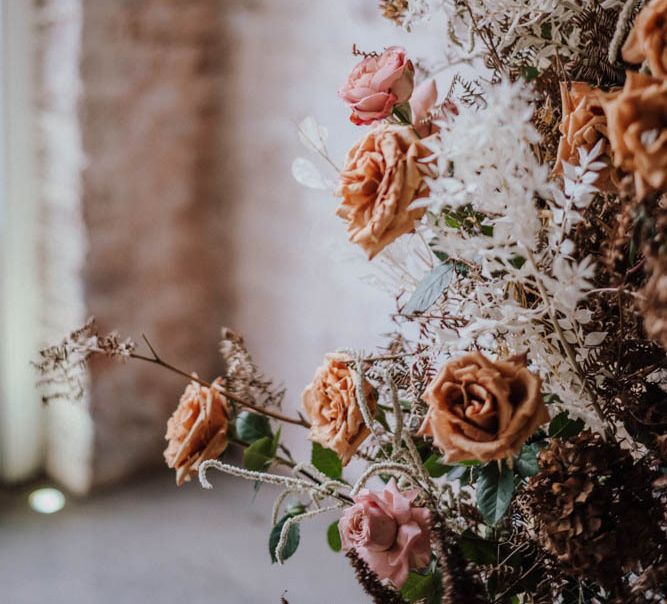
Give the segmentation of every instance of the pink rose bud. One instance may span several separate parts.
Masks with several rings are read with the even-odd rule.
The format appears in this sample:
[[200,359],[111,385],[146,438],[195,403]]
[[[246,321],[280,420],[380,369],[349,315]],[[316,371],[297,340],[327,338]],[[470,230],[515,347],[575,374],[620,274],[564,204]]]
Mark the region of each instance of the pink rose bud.
[[339,523],[339,530],[344,550],[355,549],[358,554],[381,579],[389,579],[398,589],[405,583],[411,569],[419,569],[427,566],[431,558],[430,537],[430,515],[427,509],[412,505],[418,491],[400,491],[393,478],[382,491],[363,490],[354,498],[355,504],[345,511]]
[[389,47],[379,56],[370,56],[363,59],[352,71],[339,94],[352,109],[350,120],[357,125],[366,125],[385,118],[391,114],[394,105],[407,102],[412,93],[414,82],[414,66],[406,57],[405,49],[398,47]]

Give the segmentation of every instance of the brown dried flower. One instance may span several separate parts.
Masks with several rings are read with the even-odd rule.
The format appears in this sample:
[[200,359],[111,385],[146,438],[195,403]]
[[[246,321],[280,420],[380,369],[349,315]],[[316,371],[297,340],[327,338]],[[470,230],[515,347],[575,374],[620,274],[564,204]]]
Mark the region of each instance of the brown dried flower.
[[[563,170],[562,162],[564,161],[572,165],[579,165],[579,148],[590,151],[601,139],[605,140],[602,152],[605,156],[610,156],[607,127],[607,119],[604,113],[601,100],[604,93],[584,82],[572,82],[570,87],[563,81],[560,86],[562,106],[562,119],[559,129],[561,133],[554,170],[554,174],[562,174]],[[596,184],[601,190],[612,188],[612,179],[615,175],[611,167],[599,173]],[[618,92],[607,93],[607,98],[613,98]]]
[[515,357],[502,361],[491,361],[479,352],[473,352],[447,363],[427,388],[422,398],[428,403],[429,409],[420,430],[421,435],[432,436],[437,447],[442,450],[447,462],[474,459],[485,461],[504,458],[517,452],[523,444],[549,417],[541,392],[541,379],[527,369],[525,356]]
[[[305,388],[302,397],[303,406],[311,422],[309,439],[336,452],[345,465],[349,462],[355,452],[370,432],[364,421],[357,398],[353,376],[349,366],[350,356],[340,353],[334,353],[326,355],[324,365],[318,368],[312,383]],[[376,392],[368,381],[364,381],[362,386],[364,395],[370,412],[374,414],[376,406]]]
[[530,479],[527,492],[529,508],[534,518],[541,543],[546,550],[555,556],[566,572],[597,581],[606,586],[617,585],[626,570],[635,570],[651,563],[664,545],[664,537],[659,526],[661,513],[652,495],[650,487],[652,472],[640,463],[635,463],[630,454],[614,443],[605,441],[600,435],[587,431],[568,441],[554,439],[539,454],[540,473]]
[[608,124],[608,130],[615,166],[634,174],[635,184],[639,197],[643,198],[649,192],[662,189],[667,186],[667,81],[628,71],[626,84],[620,93],[605,97],[602,101]]
[[622,50],[623,59],[629,63],[638,64],[646,60],[654,76],[667,77],[667,0],[651,0],[640,12]]
[[229,407],[227,400],[214,386],[222,385],[222,378],[217,378],[210,388],[193,381],[186,388],[175,411],[168,421],[166,436],[169,444],[163,454],[169,468],[176,469],[176,481],[179,486],[190,479],[203,461],[217,458],[226,448],[228,443]]
[[336,213],[346,221],[350,240],[364,248],[370,260],[385,247],[400,236],[414,231],[415,224],[425,213],[425,208],[407,209],[413,201],[429,194],[423,176],[424,165],[419,162],[430,154],[412,127],[382,125],[373,129],[348,152],[345,166],[341,174],[341,182],[338,193],[343,199]]
[[401,25],[403,21],[403,18],[409,6],[408,0],[380,0],[380,7],[384,17],[392,21],[397,25]]

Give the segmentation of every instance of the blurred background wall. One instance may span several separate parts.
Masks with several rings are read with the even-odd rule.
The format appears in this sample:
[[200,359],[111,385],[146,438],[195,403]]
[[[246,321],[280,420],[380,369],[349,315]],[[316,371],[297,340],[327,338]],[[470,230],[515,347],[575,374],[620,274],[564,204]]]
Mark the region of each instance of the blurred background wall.
[[[210,379],[221,370],[217,347],[221,324],[244,335],[261,368],[287,386],[286,412],[296,413],[303,388],[326,353],[343,346],[373,348],[390,327],[391,297],[361,280],[367,270],[347,244],[344,226],[335,216],[336,200],[327,192],[302,189],[289,175],[294,157],[307,154],[297,139],[296,124],[310,114],[331,130],[330,151],[338,164],[362,132],[348,122],[348,111],[335,93],[354,64],[353,42],[368,50],[404,43],[414,56],[438,41],[437,33],[410,37],[381,17],[374,0],[42,0],[30,4],[34,83],[35,200],[20,196],[9,203],[31,204],[37,231],[39,308],[33,316],[41,343],[51,342],[95,314],[103,331],[114,329],[139,341],[144,332],[165,359]],[[173,486],[171,475],[138,485],[111,487],[163,466],[164,426],[184,387],[183,380],[152,366],[93,363],[87,401],[59,401],[40,414],[49,442],[22,477],[46,467],[49,476],[77,494],[105,491],[74,504],[56,524],[26,516],[14,499],[3,529],[8,555],[0,561],[19,604],[50,589],[74,602],[137,602],[139,595],[159,594],[163,604],[189,597],[198,602],[277,602],[283,587],[296,597],[291,602],[362,602],[344,558],[327,552],[323,532],[331,517],[306,530],[298,557],[284,568],[270,568],[265,550],[273,491],[264,488],[254,500],[251,485],[217,476],[215,496],[191,484],[184,494]],[[65,550],[60,566],[34,586],[20,560],[48,561]],[[304,431],[292,427],[285,434],[294,451],[308,454]],[[227,600],[212,596],[225,576],[231,582]],[[40,409],[39,395],[22,395],[21,404]],[[132,577],[126,589],[114,592],[114,584]],[[163,547],[162,535],[184,547]]]

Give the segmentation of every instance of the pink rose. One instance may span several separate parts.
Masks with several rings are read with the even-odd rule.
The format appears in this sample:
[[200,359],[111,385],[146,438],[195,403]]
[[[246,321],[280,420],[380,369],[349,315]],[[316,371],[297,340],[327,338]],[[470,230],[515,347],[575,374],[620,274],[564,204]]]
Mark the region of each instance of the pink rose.
[[[435,80],[431,79],[421,83],[416,87],[410,100],[410,105],[412,116],[412,123],[415,130],[422,139],[441,130],[432,121],[433,115],[430,113],[433,112],[436,105],[438,93]],[[458,108],[452,101],[446,100],[439,108],[436,112],[436,119],[449,119],[450,115],[458,115]]]
[[410,98],[413,89],[414,69],[412,62],[407,59],[405,49],[398,47],[389,47],[379,56],[370,56],[363,59],[352,71],[339,94],[352,109],[350,120],[357,125],[367,125],[387,117],[391,112],[394,105],[404,103]]
[[400,492],[393,477],[382,491],[363,490],[354,498],[355,504],[345,511],[339,523],[339,529],[342,545],[345,550],[354,549],[358,554],[381,579],[389,579],[399,589],[406,581],[410,570],[425,567],[431,559],[430,536],[430,515],[427,509],[411,505],[417,496],[417,490]]

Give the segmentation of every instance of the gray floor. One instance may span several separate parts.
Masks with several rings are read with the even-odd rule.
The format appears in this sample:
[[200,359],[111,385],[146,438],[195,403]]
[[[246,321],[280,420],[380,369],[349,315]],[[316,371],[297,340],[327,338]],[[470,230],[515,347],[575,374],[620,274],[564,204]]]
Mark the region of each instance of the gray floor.
[[0,604],[232,604],[279,603],[283,591],[290,604],[349,604],[366,602],[344,557],[328,550],[323,532],[333,516],[304,526],[299,551],[282,567],[270,565],[267,544],[272,500],[277,491],[265,486],[253,502],[252,485],[216,474],[212,477],[215,485],[214,491],[205,491],[195,484],[176,489],[171,474],[161,473],[156,476],[86,500],[69,500],[64,510],[51,516],[37,514],[27,507],[27,490],[0,490]]

